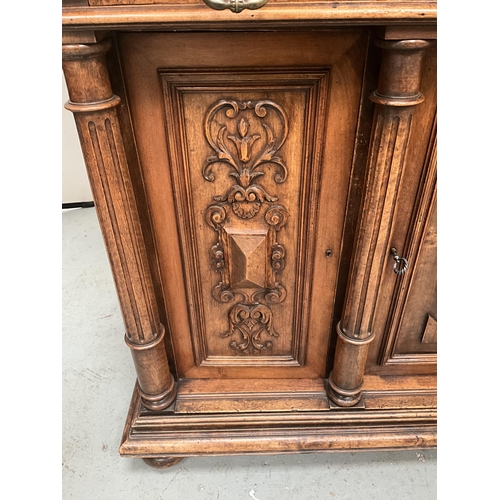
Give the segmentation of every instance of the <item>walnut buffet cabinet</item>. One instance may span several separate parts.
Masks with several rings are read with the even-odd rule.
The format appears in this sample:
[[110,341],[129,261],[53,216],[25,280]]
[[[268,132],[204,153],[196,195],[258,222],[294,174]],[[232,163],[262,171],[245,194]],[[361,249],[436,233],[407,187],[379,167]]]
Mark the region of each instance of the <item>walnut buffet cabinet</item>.
[[151,465],[164,468],[189,455],[281,453],[436,447],[436,3],[421,0],[333,1],[278,0],[63,0],[63,67],[70,98],[66,106],[74,115],[123,315],[126,339],[138,376],[120,449],[122,455],[142,458]]

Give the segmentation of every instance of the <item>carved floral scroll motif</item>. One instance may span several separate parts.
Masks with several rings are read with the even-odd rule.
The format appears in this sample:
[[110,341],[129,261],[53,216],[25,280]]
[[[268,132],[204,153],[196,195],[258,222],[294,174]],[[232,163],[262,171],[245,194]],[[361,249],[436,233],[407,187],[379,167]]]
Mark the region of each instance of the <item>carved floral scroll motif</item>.
[[[279,276],[285,265],[285,248],[277,241],[277,234],[285,224],[288,216],[285,207],[277,203],[278,197],[268,192],[259,182],[266,174],[265,167],[274,167],[274,181],[278,184],[284,183],[288,176],[287,165],[278,153],[288,136],[288,122],[284,108],[271,100],[249,101],[221,100],[211,106],[206,115],[204,126],[205,137],[215,154],[206,158],[202,172],[205,179],[210,182],[215,182],[214,165],[227,165],[230,169],[229,175],[237,181],[229,187],[224,194],[212,197],[217,204],[210,205],[205,212],[205,220],[217,233],[217,240],[210,250],[213,270],[219,274],[221,280],[212,290],[213,297],[219,302],[226,303],[233,301],[236,295],[241,299],[228,312],[228,331],[222,334],[223,338],[239,334],[239,341],[233,338],[229,345],[237,354],[256,355],[272,348],[272,341],[262,339],[263,335],[279,337],[273,326],[273,314],[268,304],[280,304],[286,297],[286,288],[280,283]],[[232,212],[240,222],[230,222]],[[272,121],[265,121],[271,111],[274,117]],[[261,208],[268,203],[268,209],[261,214]]]
[[241,338],[240,342],[231,339],[230,347],[244,354],[259,355],[262,351],[272,347],[272,342],[268,340],[262,340],[261,335],[264,330],[269,336],[278,337],[278,333],[274,331],[273,324],[273,316],[271,310],[268,306],[257,303],[253,304],[243,303],[237,303],[229,312],[229,330],[221,335],[223,337],[232,337],[237,330]]
[[[207,114],[204,129],[206,138],[216,154],[208,157],[203,167],[203,175],[206,180],[214,183],[215,177],[211,167],[216,163],[224,163],[234,169],[228,174],[236,179],[237,183],[230,187],[224,195],[213,197],[217,201],[230,203],[233,211],[238,217],[246,219],[254,217],[260,210],[261,205],[265,202],[275,202],[278,198],[269,194],[256,180],[265,173],[261,169],[266,165],[276,165],[279,171],[273,178],[278,183],[284,183],[288,175],[287,168],[282,158],[276,154],[285,141],[288,134],[288,125],[284,110],[277,104],[271,101],[260,101],[256,103],[251,101],[243,102],[221,100],[212,107]],[[237,129],[238,135],[229,133],[226,125],[214,126],[216,114],[225,109],[226,118],[235,118],[242,110],[253,109],[256,117],[265,118],[268,113],[267,108],[275,109],[281,121],[282,127],[277,136],[265,121],[261,124],[266,136],[256,133],[251,133],[249,129],[249,123],[243,116],[238,122]],[[237,153],[229,145],[228,141],[232,142],[235,146]],[[265,143],[260,148],[258,143]]]

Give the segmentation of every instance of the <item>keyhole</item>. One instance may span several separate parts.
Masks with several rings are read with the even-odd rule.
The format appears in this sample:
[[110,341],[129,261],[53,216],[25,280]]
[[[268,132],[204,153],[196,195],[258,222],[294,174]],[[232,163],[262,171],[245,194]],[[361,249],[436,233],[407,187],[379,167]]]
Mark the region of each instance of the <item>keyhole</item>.
[[325,253],[325,254],[327,257],[331,257],[333,254],[332,250],[331,249],[327,249]]

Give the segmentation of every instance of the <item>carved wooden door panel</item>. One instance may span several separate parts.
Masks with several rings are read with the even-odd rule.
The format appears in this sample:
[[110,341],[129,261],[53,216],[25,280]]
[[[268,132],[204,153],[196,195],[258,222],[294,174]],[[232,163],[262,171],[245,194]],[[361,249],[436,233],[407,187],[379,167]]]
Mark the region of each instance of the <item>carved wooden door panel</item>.
[[340,30],[327,33],[243,33],[185,34],[133,33],[120,35],[118,41],[129,107],[154,233],[177,373],[180,379],[240,379],[232,384],[233,389],[260,379],[314,379],[313,386],[322,391],[321,378],[327,376],[327,354],[331,335],[338,268],[368,37],[364,30]]

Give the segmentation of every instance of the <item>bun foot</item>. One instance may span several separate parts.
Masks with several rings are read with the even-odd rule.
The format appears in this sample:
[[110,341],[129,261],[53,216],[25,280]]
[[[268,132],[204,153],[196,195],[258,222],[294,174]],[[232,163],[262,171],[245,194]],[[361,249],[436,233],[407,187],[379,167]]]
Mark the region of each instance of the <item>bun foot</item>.
[[170,467],[180,462],[184,457],[160,457],[158,458],[143,458],[143,461],[147,464],[152,467],[161,469]]

